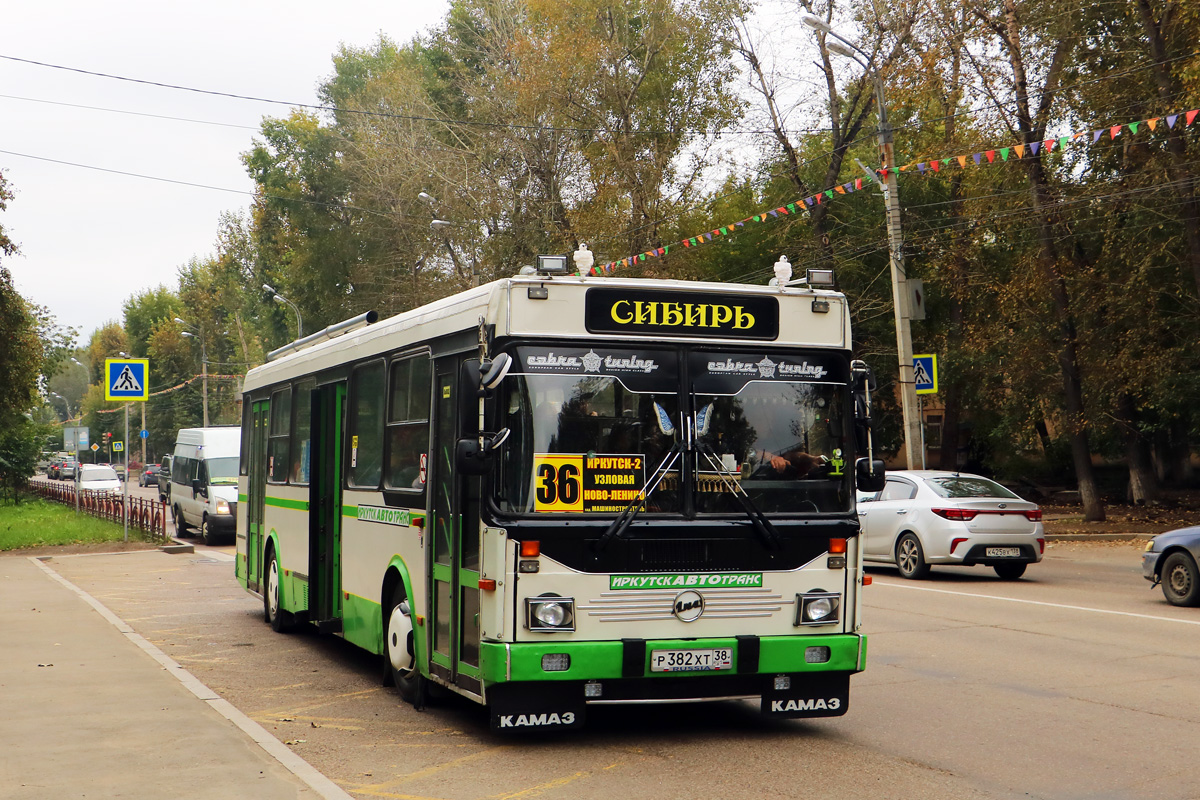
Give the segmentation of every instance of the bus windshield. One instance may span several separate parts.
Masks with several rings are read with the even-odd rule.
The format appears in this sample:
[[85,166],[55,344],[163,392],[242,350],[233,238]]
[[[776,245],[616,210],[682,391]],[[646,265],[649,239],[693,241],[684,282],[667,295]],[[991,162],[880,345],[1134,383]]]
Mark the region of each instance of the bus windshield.
[[[502,424],[512,429],[511,443],[502,450],[497,483],[497,502],[502,510],[520,513],[571,512],[617,514],[630,503],[679,439],[680,409],[677,356],[674,352],[604,348],[587,349],[520,347],[501,402]],[[678,478],[655,491],[647,500],[646,513],[678,511]]]
[[730,484],[736,482],[761,511],[789,513],[839,512],[850,509],[850,485],[846,462],[848,425],[845,420],[848,388],[838,362],[825,354],[754,354],[704,351],[692,353],[688,365],[694,389],[695,426],[699,446],[695,474],[695,507],[701,513],[736,513],[740,508]]

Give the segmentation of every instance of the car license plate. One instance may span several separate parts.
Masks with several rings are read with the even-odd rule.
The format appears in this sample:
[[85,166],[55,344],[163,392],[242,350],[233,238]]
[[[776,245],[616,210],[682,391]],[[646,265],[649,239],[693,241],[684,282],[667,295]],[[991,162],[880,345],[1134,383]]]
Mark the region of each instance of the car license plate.
[[732,668],[732,648],[715,648],[707,649],[652,650],[650,664],[651,672],[709,671],[728,670]]
[[985,551],[986,557],[997,558],[1008,558],[1020,556],[1020,548],[1014,547],[988,547]]

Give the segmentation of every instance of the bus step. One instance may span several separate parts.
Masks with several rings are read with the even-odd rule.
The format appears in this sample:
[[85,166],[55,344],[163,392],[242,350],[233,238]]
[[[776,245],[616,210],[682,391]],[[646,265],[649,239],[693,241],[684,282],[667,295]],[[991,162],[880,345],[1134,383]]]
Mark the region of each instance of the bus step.
[[320,620],[313,623],[319,632],[323,634],[330,633],[340,633],[343,629],[343,624],[341,619],[330,619]]

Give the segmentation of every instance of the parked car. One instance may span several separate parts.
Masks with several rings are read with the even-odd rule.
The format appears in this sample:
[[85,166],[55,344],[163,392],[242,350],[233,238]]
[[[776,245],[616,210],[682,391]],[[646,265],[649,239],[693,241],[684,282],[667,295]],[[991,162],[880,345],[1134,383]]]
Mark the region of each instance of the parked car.
[[145,487],[157,485],[159,472],[160,468],[160,464],[147,464],[140,470],[138,483],[140,487]]
[[63,480],[74,480],[78,471],[79,463],[73,460],[65,460],[60,466],[58,473],[58,477]]
[[235,535],[241,429],[237,426],[180,429],[171,462],[171,504],[177,535],[185,536],[190,528],[198,528],[205,544],[212,545],[220,535],[232,539]]
[[1041,508],[990,479],[964,472],[888,470],[886,485],[880,492],[858,495],[858,511],[861,527],[865,561],[896,564],[902,577],[914,579],[926,577],[932,565],[991,566],[1001,578],[1010,580],[1022,577],[1028,564],[1042,561],[1045,545]]
[[171,494],[171,455],[163,456],[157,476],[157,482],[160,502],[169,503]]
[[1143,557],[1143,575],[1153,586],[1161,585],[1164,596],[1168,603],[1178,606],[1200,606],[1200,570],[1197,565],[1200,560],[1200,525],[1167,532],[1154,537],[1147,545]]
[[85,465],[79,466],[75,480],[76,489],[84,493],[102,496],[116,496],[122,494],[121,483],[116,472],[112,467],[104,465]]

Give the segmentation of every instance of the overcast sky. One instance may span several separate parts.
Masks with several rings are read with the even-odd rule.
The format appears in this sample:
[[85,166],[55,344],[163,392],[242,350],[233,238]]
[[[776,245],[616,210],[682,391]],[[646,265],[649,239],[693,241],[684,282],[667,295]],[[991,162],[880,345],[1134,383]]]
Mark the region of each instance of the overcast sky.
[[[447,0],[341,0],[337,3],[210,0],[203,3],[42,1],[7,3],[3,14],[0,61],[0,166],[16,196],[0,220],[22,253],[5,261],[23,297],[49,308],[61,324],[79,328],[82,346],[95,328],[121,318],[121,305],[132,294],[161,285],[177,288],[177,268],[193,257],[212,254],[220,212],[247,209],[253,187],[238,157],[249,148],[263,116],[286,116],[288,107],[151,86],[9,60],[15,58],[148,81],[299,103],[317,103],[316,86],[332,72],[332,57],[340,43],[366,48],[381,34],[401,43],[443,20]],[[217,189],[180,185],[117,172],[213,187]],[[185,118],[208,124],[138,115]]]

